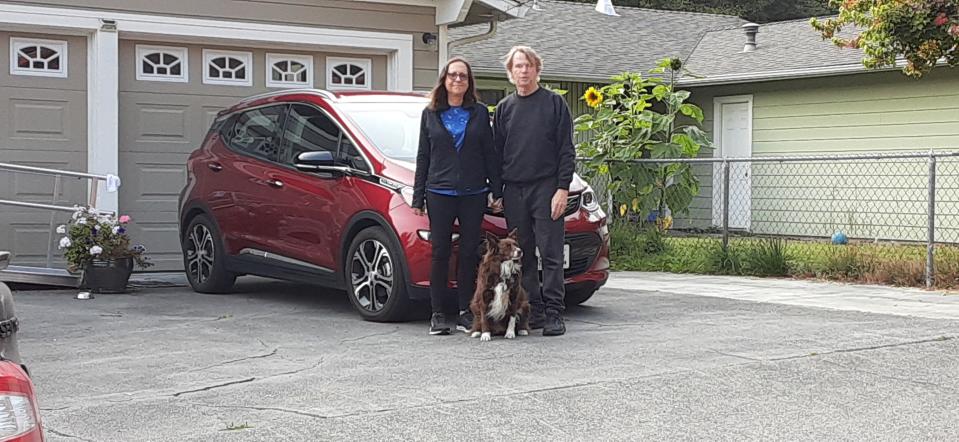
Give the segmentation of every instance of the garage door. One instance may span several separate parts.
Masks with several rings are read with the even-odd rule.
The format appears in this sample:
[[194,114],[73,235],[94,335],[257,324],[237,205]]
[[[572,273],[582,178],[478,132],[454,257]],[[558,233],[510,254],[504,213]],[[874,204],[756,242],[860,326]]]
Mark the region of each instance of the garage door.
[[[0,162],[85,172],[87,163],[86,38],[0,32]],[[49,211],[0,206],[0,250],[13,251],[15,265],[46,266],[50,217]],[[45,203],[72,204],[86,201],[86,180],[65,179],[58,195],[54,197],[54,181],[52,177],[0,171],[0,199]],[[53,247],[54,265],[62,266],[64,262],[58,250]],[[56,213],[56,223],[64,222],[70,214]]]
[[199,147],[211,122],[219,110],[235,103],[241,98],[282,87],[325,86],[324,67],[330,60],[347,73],[343,76],[336,76],[336,80],[352,87],[385,88],[386,57],[351,58],[347,55],[300,51],[255,49],[232,47],[191,45],[122,40],[120,44],[120,105],[119,160],[122,183],[119,200],[121,213],[132,216],[131,234],[134,242],[145,244],[150,258],[157,265],[150,270],[182,270],[182,260],[178,238],[177,199],[186,179],[185,164],[190,153]]

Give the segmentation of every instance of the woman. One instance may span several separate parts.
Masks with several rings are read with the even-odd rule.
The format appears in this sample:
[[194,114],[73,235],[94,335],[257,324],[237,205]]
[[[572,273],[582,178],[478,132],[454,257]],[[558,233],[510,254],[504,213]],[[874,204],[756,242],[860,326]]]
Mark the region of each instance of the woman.
[[471,67],[464,58],[454,57],[446,63],[430,96],[430,103],[422,113],[413,198],[413,210],[418,215],[428,214],[430,223],[432,254],[430,277],[431,312],[430,335],[450,334],[444,311],[448,289],[448,274],[454,221],[459,220],[459,256],[457,273],[459,314],[456,323],[457,330],[468,331],[472,325],[472,315],[469,311],[469,303],[475,289],[482,221],[490,192],[494,195],[492,207],[501,208],[502,188],[500,180],[500,162],[495,154],[488,108],[479,102]]

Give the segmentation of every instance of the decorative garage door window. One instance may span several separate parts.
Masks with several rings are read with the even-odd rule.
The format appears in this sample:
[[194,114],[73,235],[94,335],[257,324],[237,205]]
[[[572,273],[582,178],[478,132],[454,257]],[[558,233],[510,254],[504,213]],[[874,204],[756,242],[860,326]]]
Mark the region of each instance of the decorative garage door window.
[[335,58],[331,57],[327,59],[327,88],[332,89],[353,89],[370,90],[372,80],[370,76],[371,66],[371,60],[367,59],[357,59]]
[[207,84],[245,86],[252,86],[252,71],[250,67],[252,64],[252,53],[247,52],[221,51],[203,50],[204,66],[204,71],[203,82]]
[[161,81],[188,82],[188,57],[186,48],[154,46],[146,46],[136,45],[137,63],[137,80],[146,81]]
[[65,78],[68,76],[67,67],[68,63],[67,42],[63,41],[27,39],[13,37],[10,41],[11,66],[10,71],[11,75],[27,75]]
[[270,54],[266,54],[267,66],[267,87],[283,88],[284,87],[313,87],[313,56]]

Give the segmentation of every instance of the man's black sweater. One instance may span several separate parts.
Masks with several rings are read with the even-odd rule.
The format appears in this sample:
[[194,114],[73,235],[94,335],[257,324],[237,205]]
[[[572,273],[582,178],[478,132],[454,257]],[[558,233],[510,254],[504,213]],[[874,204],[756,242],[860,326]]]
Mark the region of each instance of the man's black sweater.
[[572,121],[569,109],[564,99],[559,95],[540,86],[535,92],[527,96],[523,96],[513,93],[499,102],[494,115],[494,146],[503,159],[502,180],[506,183],[527,183],[539,181],[549,177],[555,177],[557,189],[568,189],[574,172],[575,150],[572,141]]

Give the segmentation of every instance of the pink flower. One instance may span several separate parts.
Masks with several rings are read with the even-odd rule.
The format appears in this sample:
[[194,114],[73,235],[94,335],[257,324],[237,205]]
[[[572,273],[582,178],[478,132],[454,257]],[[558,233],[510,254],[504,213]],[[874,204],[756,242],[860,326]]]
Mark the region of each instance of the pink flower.
[[126,215],[124,215],[119,217],[119,222],[122,223],[127,223],[131,220],[130,216]]
[[959,24],[953,24],[948,31],[951,36],[955,37],[959,37]]
[[934,23],[932,23],[936,26],[942,26],[948,23],[949,22],[949,18],[947,17],[945,13],[939,13],[937,17],[934,19]]

